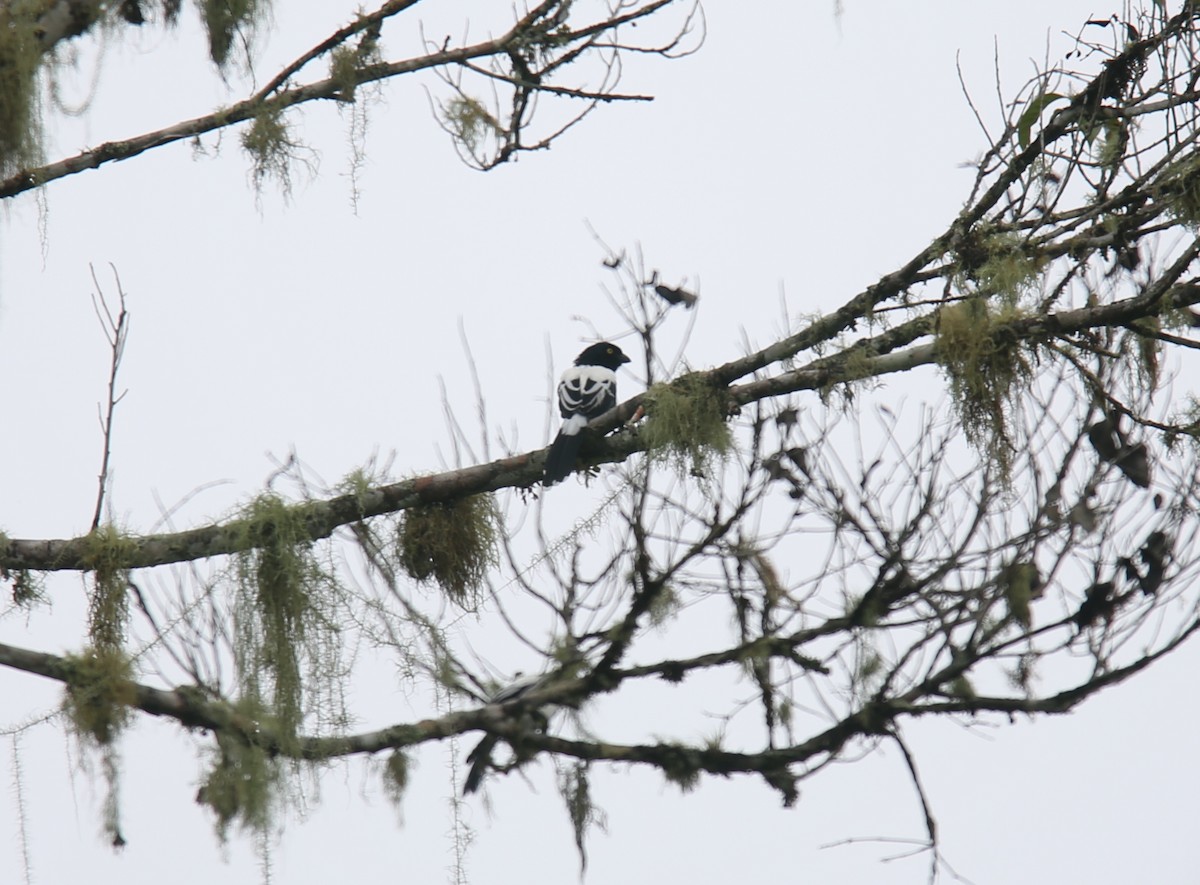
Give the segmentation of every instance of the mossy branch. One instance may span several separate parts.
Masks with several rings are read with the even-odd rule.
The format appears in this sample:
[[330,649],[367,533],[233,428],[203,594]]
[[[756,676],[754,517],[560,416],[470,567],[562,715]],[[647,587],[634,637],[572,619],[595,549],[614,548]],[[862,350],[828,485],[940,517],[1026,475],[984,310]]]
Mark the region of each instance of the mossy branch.
[[[541,481],[545,450],[535,450],[487,463],[383,485],[367,490],[356,489],[329,499],[300,505],[305,536],[314,541],[328,537],[338,528],[365,519],[434,503],[445,503],[506,488],[530,488]],[[1140,294],[1113,303],[1021,318],[1002,325],[1003,333],[1021,341],[1048,338],[1131,323],[1138,318],[1156,315],[1165,309],[1200,304],[1200,280],[1180,278],[1200,253],[1200,238],[1181,251],[1180,257]],[[808,365],[727,388],[730,401],[739,406],[801,390],[815,390],[847,380],[858,380],[864,367],[873,378],[934,362],[937,348],[930,342],[890,353],[886,350],[932,333],[928,319],[909,325],[904,335],[885,332],[851,346],[879,355],[853,362],[851,374],[841,354],[815,360]],[[245,519],[235,520],[176,533],[127,537],[132,547],[125,561],[127,569],[142,568],[226,555],[251,548]],[[0,551],[0,569],[11,571],[78,571],[91,569],[85,557],[88,535],[79,538],[36,540],[11,539]],[[638,434],[622,433],[590,440],[585,452],[589,464],[616,463],[648,448]],[[703,372],[713,385],[756,371],[770,350]],[[644,397],[634,396],[591,425],[598,436],[607,433],[631,419]]]
[[[788,766],[837,753],[856,737],[878,734],[898,719],[945,713],[1060,714],[1069,712],[1093,694],[1124,681],[1178,647],[1200,628],[1198,621],[1172,642],[1131,664],[1111,670],[1079,686],[1045,697],[970,697],[921,700],[919,693],[929,686],[914,689],[903,699],[870,703],[800,743],[761,752],[726,751],[710,745],[692,747],[672,744],[623,745],[599,741],[573,740],[530,732],[498,704],[374,731],[330,737],[283,738],[270,724],[247,715],[246,710],[194,688],[158,689],[131,681],[127,682],[129,708],[174,719],[185,727],[206,729],[264,751],[265,755],[314,761],[400,749],[480,730],[522,741],[531,748],[577,759],[647,764],[678,775],[689,769],[712,774],[759,773],[774,783]],[[78,673],[71,658],[39,653],[0,644],[0,664],[68,683]],[[576,702],[580,681],[567,681],[525,698],[529,705]]]
[[[35,167],[26,166],[13,171],[0,167],[0,199],[11,197],[79,172],[95,169],[107,163],[128,160],[154,148],[213,132],[266,115],[278,116],[294,106],[324,100],[347,101],[345,70],[340,70],[310,83],[284,88],[307,64],[341,46],[350,38],[415,5],[412,0],[392,1],[369,15],[361,16],[285,66],[262,88],[241,101],[208,114],[121,141],[109,142],[66,159]],[[353,79],[357,86],[444,67],[452,69],[493,58],[505,58],[522,47],[528,39],[529,15],[497,38],[459,47],[447,47],[405,60],[357,65]],[[572,38],[585,43],[597,34],[654,14],[674,0],[659,0],[572,31]],[[648,100],[643,96],[613,96],[609,99]]]

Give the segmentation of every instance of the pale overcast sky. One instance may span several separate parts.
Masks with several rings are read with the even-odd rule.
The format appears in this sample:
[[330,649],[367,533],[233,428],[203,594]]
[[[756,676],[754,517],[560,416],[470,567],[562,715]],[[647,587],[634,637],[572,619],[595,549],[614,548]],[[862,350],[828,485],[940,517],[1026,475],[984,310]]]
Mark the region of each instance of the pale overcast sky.
[[[461,322],[480,370],[490,423],[522,450],[546,442],[549,343],[556,371],[576,355],[592,324],[605,336],[623,332],[600,287],[608,280],[588,224],[616,249],[638,246],[669,281],[699,281],[703,298],[686,357],[697,368],[739,356],[744,340],[770,341],[781,323],[781,297],[792,320],[835,307],[922,248],[964,203],[985,140],[962,94],[955,60],[989,124],[998,125],[995,67],[1010,95],[1047,59],[1060,60],[1085,21],[1114,11],[1079,0],[986,3],[845,1],[839,17],[832,2],[707,3],[707,43],[685,60],[631,59],[622,86],[656,101],[605,106],[552,147],[485,175],[465,168],[429,111],[433,78],[388,83],[371,113],[356,213],[351,203],[349,115],[332,105],[304,108],[298,132],[314,151],[315,174],[297,173],[290,202],[268,187],[256,200],[235,133],[204,139],[204,155],[181,143],[61,181],[8,203],[0,223],[0,352],[8,420],[0,445],[0,527],[16,538],[72,537],[89,529],[101,446],[95,406],[104,394],[109,355],[91,306],[90,262],[106,290],[117,267],[133,314],[114,441],[112,507],[129,530],[151,531],[161,511],[203,487],[173,518],[179,528],[219,517],[255,492],[290,449],[331,483],[378,452],[396,452],[396,476],[437,469],[448,449],[438,379],[469,422],[474,395],[458,331]],[[969,730],[944,720],[907,727],[939,823],[946,859],[978,885],[1024,882],[1194,882],[1194,797],[1200,788],[1188,678],[1200,661],[1193,647],[1061,719]],[[608,827],[590,837],[588,882],[923,883],[926,859],[879,863],[907,846],[841,839],[922,839],[922,816],[901,758],[890,749],[819,772],[790,811],[756,779],[708,780],[687,796],[646,770],[597,769],[593,791]],[[36,883],[257,882],[254,840],[237,835],[222,849],[194,798],[206,739],[143,717],[122,744],[125,851],[115,855],[100,834],[101,785],[53,723],[17,736],[29,856]],[[330,767],[311,806],[294,810],[268,852],[277,883],[452,881],[451,785],[444,747],[423,747],[399,821],[362,762]],[[201,114],[248,91],[212,76],[190,8],[179,34],[114,35],[100,60],[90,40],[61,85],[66,102],[92,102],[80,116],[51,118],[51,159]],[[524,777],[496,778],[462,810],[476,835],[465,856],[472,883],[576,881],[578,860],[550,766],[539,764]],[[78,648],[84,601],[79,577],[52,579],[53,611],[0,620],[0,642],[58,653]],[[278,4],[257,68],[258,82],[351,17],[356,3]],[[54,711],[60,690],[30,675],[0,671],[0,724],[10,727]],[[22,881],[13,737],[0,737],[0,769],[9,800],[0,804],[0,882]],[[369,726],[409,721],[413,707],[384,660],[377,680],[355,686],[351,704]],[[480,11],[502,4],[428,1],[427,35],[485,33]],[[419,35],[393,23],[383,32],[385,58],[415,53]],[[939,384],[889,379],[878,395],[917,403]],[[502,669],[519,664],[519,653],[492,646]],[[633,374],[622,374],[623,393],[636,392]]]

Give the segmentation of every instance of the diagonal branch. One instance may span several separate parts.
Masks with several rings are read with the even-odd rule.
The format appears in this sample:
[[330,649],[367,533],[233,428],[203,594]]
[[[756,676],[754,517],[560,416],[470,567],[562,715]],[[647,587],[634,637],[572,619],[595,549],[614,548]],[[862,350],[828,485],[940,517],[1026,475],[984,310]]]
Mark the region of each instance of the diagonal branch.
[[[402,481],[321,501],[300,503],[311,541],[329,537],[336,529],[369,518],[399,511],[421,504],[450,501],[507,488],[530,488],[541,481],[545,450],[535,450],[486,463]],[[1019,319],[998,326],[995,334],[1031,340],[1119,324],[1158,312],[1162,305],[1184,306],[1200,302],[1200,284],[1195,279],[1173,284],[1200,254],[1200,239],[1193,242],[1156,283],[1137,296],[1108,304]],[[930,343],[866,359],[849,368],[843,354],[818,360],[802,368],[728,388],[729,401],[739,406],[797,391],[821,389],[831,384],[890,374],[937,361],[936,344]],[[234,553],[246,549],[248,535],[239,519],[185,531],[132,538],[135,549],[125,567],[142,568]],[[12,570],[86,570],[85,538],[35,540],[9,539],[0,546],[0,567]],[[583,446],[582,467],[620,462],[648,447],[636,432],[627,430],[602,439],[593,437]],[[643,395],[636,395],[593,423],[598,435],[609,432],[631,418],[643,401]],[[735,362],[706,373],[714,381],[727,376]]]
[[[0,199],[11,197],[73,174],[97,168],[107,163],[128,160],[149,150],[225,128],[251,119],[264,112],[279,113],[293,106],[320,100],[346,101],[343,78],[331,77],[286,89],[280,88],[305,66],[354,35],[379,26],[382,21],[415,5],[415,0],[392,0],[374,12],[339,30],[288,64],[261,89],[239,102],[211,113],[124,140],[105,143],[76,155],[32,169],[22,169],[0,182]],[[369,83],[446,66],[464,65],[474,60],[505,55],[524,46],[530,38],[529,29],[538,17],[530,12],[500,37],[457,48],[442,48],[417,57],[392,62],[366,65],[355,71],[355,84]],[[675,0],[656,0],[642,7],[571,31],[568,36],[574,40],[591,38],[595,34],[648,17]],[[540,9],[554,5],[546,2]]]

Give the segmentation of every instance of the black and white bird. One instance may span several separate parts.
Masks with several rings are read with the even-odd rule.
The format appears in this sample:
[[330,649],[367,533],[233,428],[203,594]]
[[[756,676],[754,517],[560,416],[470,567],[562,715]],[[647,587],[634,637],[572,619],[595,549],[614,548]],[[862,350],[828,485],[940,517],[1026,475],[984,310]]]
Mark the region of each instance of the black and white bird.
[[[475,792],[479,787],[487,770],[492,764],[492,754],[499,737],[493,734],[486,734],[467,756],[467,762],[471,765],[462,790],[465,795]],[[547,684],[549,680],[547,674],[531,676],[518,679],[494,693],[487,700],[488,704],[502,704],[514,701]],[[545,728],[554,709],[554,705],[546,705],[530,713],[535,727],[541,730]]]
[[561,481],[574,469],[581,442],[580,432],[593,420],[616,406],[616,369],[631,360],[615,345],[608,342],[598,342],[585,349],[576,359],[574,365],[563,373],[557,391],[560,413],[564,420],[559,432],[549,449],[544,470],[544,484],[549,486]]

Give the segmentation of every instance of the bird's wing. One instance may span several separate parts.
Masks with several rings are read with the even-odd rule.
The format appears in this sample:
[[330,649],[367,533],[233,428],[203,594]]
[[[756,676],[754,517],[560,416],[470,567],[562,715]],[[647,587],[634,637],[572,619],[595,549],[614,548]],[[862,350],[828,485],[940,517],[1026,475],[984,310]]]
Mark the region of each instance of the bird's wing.
[[590,419],[598,416],[616,406],[616,377],[614,371],[598,366],[579,366],[568,369],[564,374],[558,388],[558,399],[562,418],[569,418],[576,415],[582,415]]

